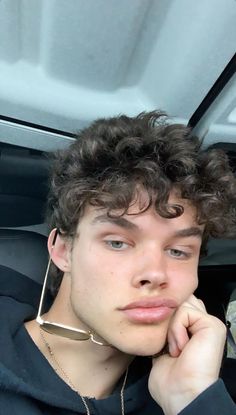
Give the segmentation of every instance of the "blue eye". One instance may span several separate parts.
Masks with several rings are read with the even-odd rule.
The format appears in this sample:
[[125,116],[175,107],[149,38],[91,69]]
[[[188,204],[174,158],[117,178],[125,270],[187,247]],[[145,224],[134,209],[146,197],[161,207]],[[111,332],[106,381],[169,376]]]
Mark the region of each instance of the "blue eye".
[[191,257],[193,255],[189,252],[184,251],[177,249],[170,249],[169,252],[172,257],[178,259],[187,259]]
[[125,249],[128,245],[125,243],[121,241],[117,240],[112,240],[108,241],[105,241],[108,246],[116,250],[120,250]]
[[[198,250],[196,249],[191,248],[190,246],[186,246],[186,248],[185,250],[185,246],[183,246],[184,250],[176,248],[168,248],[167,251],[168,255],[174,259],[179,260],[189,260],[193,258],[197,258],[199,254]],[[181,249],[181,246],[180,247]]]
[[180,257],[185,255],[186,254],[182,251],[175,249],[170,249],[170,252],[172,256],[176,257]]

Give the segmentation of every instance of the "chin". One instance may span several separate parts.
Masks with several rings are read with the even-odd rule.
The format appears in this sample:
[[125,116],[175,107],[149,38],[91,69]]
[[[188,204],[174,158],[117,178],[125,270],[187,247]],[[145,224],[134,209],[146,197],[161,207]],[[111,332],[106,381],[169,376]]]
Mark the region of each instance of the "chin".
[[129,348],[128,351],[126,349],[126,353],[135,356],[152,357],[157,356],[160,354],[162,354],[162,351],[165,350],[165,345],[162,347],[139,347]]
[[105,339],[107,343],[111,345],[115,349],[120,351],[120,352],[134,356],[153,356],[157,354],[162,352],[166,345],[167,338],[167,334],[168,324],[155,326],[151,325],[141,326],[132,326],[126,327],[122,330],[106,333],[102,336],[100,332],[101,337]]
[[134,339],[130,339],[124,342],[119,342],[115,347],[122,352],[130,355],[148,357],[157,355],[162,353],[166,348],[166,338],[162,339],[158,339],[158,341],[153,339],[150,341],[147,339],[145,342],[143,339],[139,342]]

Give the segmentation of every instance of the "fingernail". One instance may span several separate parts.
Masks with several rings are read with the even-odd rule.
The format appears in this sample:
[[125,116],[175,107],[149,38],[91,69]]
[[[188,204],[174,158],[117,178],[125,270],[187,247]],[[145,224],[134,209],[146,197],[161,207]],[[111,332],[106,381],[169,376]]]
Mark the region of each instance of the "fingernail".
[[169,354],[172,356],[174,356],[176,352],[177,346],[176,348],[176,344],[173,340],[170,344],[169,342],[168,348],[169,346]]
[[169,354],[173,357],[177,357],[179,356],[181,352],[177,345],[178,344],[174,341],[172,341],[169,345]]

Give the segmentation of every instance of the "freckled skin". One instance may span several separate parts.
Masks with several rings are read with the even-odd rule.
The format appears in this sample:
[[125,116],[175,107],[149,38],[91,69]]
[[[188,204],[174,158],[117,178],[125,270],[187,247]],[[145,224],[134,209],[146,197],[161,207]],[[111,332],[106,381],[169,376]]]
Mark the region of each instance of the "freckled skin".
[[177,199],[173,194],[170,202],[181,203],[185,209],[183,215],[178,218],[170,219],[161,218],[152,208],[141,214],[137,204],[133,206],[129,213],[137,213],[133,215],[127,215],[123,217],[136,226],[135,230],[126,229],[105,221],[94,223],[94,218],[102,212],[92,208],[88,208],[78,227],[79,236],[75,238],[72,248],[68,248],[69,266],[65,275],[70,286],[70,306],[68,318],[73,325],[90,329],[108,342],[123,352],[135,355],[151,355],[160,351],[165,344],[170,317],[156,324],[133,324],[120,309],[126,305],[141,298],[154,296],[174,299],[180,306],[197,287],[197,267],[201,242],[201,238],[195,236],[187,237],[175,237],[179,230],[198,226],[195,221],[195,209],[185,201]]

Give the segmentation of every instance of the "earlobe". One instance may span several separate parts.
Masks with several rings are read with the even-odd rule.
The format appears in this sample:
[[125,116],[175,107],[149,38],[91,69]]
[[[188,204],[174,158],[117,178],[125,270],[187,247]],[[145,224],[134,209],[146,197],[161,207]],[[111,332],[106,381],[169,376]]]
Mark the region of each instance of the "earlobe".
[[53,229],[50,234],[48,238],[48,251],[52,261],[61,271],[66,272],[70,271],[70,253],[71,251],[70,244],[67,238],[63,237],[57,230],[58,229]]

